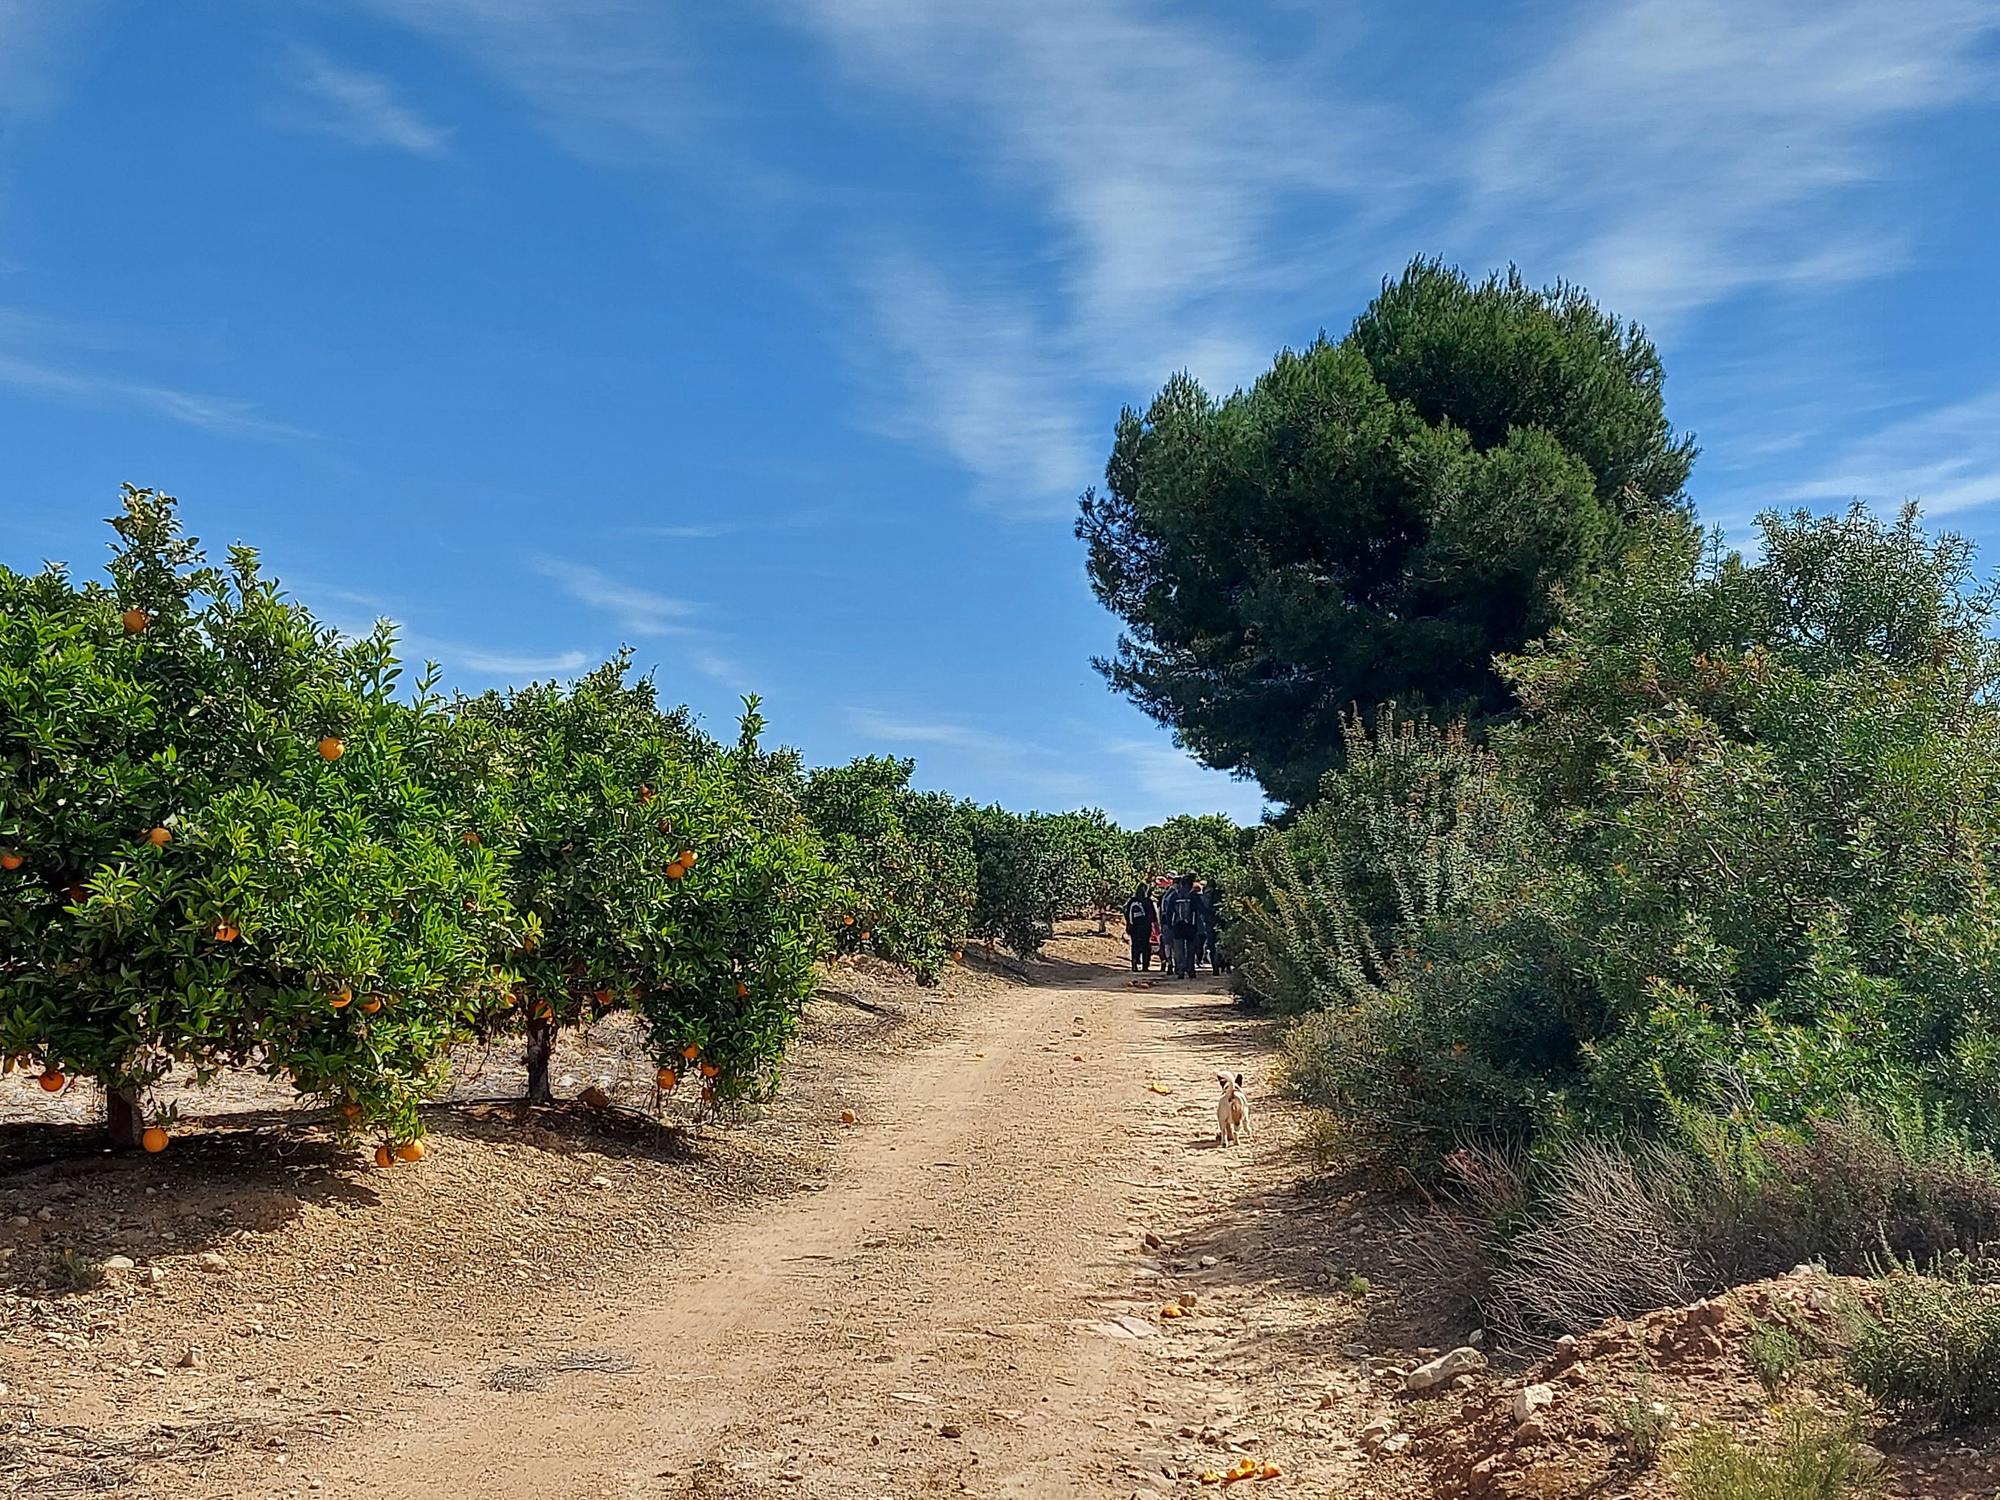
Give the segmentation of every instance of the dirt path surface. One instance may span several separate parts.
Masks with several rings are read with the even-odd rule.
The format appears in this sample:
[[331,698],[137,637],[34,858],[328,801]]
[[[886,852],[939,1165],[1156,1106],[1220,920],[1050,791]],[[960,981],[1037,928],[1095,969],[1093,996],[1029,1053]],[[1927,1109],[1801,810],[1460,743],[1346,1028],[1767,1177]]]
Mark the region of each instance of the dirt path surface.
[[[969,1017],[955,1034],[867,1079],[825,1190],[778,1201],[697,1237],[663,1272],[631,1281],[628,1298],[509,1345],[504,1363],[527,1373],[518,1392],[467,1379],[407,1407],[405,1425],[325,1465],[328,1492],[385,1496],[882,1496],[924,1492],[1011,1496],[1192,1492],[1191,1466],[1225,1468],[1241,1450],[1298,1469],[1279,1433],[1239,1432],[1233,1452],[1217,1428],[1238,1428],[1225,1346],[1237,1332],[1238,1261],[1195,1252],[1148,1254],[1145,1233],[1165,1244],[1246,1211],[1270,1137],[1234,1151],[1214,1147],[1216,1070],[1262,1072],[1259,1038],[1205,982],[1134,989],[1120,971],[1013,991]],[[1163,1319],[1164,1304],[1192,1292],[1195,1315]]]

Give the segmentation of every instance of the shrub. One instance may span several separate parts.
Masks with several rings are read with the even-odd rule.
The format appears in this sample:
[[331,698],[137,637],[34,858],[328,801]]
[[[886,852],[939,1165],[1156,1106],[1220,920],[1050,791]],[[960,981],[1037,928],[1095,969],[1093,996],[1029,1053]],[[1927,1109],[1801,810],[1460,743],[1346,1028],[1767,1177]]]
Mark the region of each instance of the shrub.
[[1766,1391],[1774,1395],[1786,1385],[1808,1358],[1808,1346],[1796,1331],[1788,1326],[1757,1321],[1744,1344],[1745,1359],[1752,1372]]
[[1612,1404],[1608,1414],[1614,1432],[1633,1459],[1642,1466],[1651,1466],[1664,1450],[1676,1424],[1676,1413],[1673,1407],[1659,1396],[1649,1371],[1641,1374],[1633,1394]]
[[1940,1275],[1925,1275],[1908,1265],[1899,1267],[1877,1285],[1874,1314],[1861,1316],[1847,1360],[1848,1375],[1894,1418],[1925,1429],[1951,1430],[2000,1418],[2000,1290],[1972,1282],[1963,1261],[1939,1264]]
[[1834,1500],[1876,1493],[1874,1466],[1852,1432],[1844,1427],[1816,1425],[1795,1416],[1775,1444],[1763,1445],[1721,1427],[1703,1427],[1671,1454],[1671,1470],[1682,1500]]
[[395,697],[400,672],[387,629],[346,642],[282,595],[245,547],[216,568],[181,531],[172,498],[126,487],[108,586],[75,586],[59,567],[30,578],[0,568],[0,851],[0,1049],[40,1063],[50,1081],[85,1075],[104,1083],[118,1142],[138,1143],[149,1088],[179,1062],[205,1076],[225,1066],[252,1066],[342,1107],[342,1121],[406,1141],[423,1133],[416,1111],[448,1042],[482,994],[505,982],[490,967],[521,933],[491,851],[462,844],[455,833],[485,798],[475,752],[423,682],[407,701]]
[[836,940],[842,951],[856,951],[866,940],[881,957],[910,967],[923,984],[934,984],[968,934],[976,894],[977,868],[970,829],[959,806],[944,794],[915,792],[909,787],[914,761],[870,756],[844,766],[814,771],[805,783],[802,806],[845,886]]
[[[976,936],[997,939],[1022,957],[1036,956],[1052,935],[1057,919],[1083,914],[1103,886],[1101,857],[1111,825],[1099,813],[1017,814],[995,806],[981,808],[966,803],[964,812],[971,832],[978,876],[972,931]],[[1129,886],[1129,865],[1120,878]]]
[[[770,1085],[827,947],[827,924],[836,878],[772,786],[770,764],[757,748],[757,703],[747,699],[742,742],[729,753],[689,733],[683,716],[661,714],[650,680],[628,681],[624,655],[566,688],[548,683],[460,702],[459,716],[489,733],[504,766],[503,805],[492,827],[471,834],[504,850],[513,904],[534,921],[534,931],[514,960],[521,984],[514,996],[527,1034],[528,1098],[547,1101],[551,1058],[558,1033],[623,1008],[640,1016],[663,1093],[677,1087],[681,1070],[699,1064],[706,1103],[741,1098]],[[511,1023],[504,1008],[481,1017],[488,1033]]]

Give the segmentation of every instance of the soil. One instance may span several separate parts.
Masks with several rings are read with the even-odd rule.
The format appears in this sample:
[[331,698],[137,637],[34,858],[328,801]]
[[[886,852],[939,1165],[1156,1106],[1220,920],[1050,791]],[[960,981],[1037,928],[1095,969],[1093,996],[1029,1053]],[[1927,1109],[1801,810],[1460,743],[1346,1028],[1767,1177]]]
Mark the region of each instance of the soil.
[[[1216,980],[1133,979],[1116,943],[1078,926],[1032,967],[971,963],[928,992],[865,960],[832,971],[778,1101],[735,1123],[649,1118],[650,1068],[615,1022],[557,1053],[558,1094],[603,1089],[603,1107],[522,1108],[517,1059],[467,1056],[434,1116],[427,1160],[378,1172],[256,1079],[228,1079],[183,1097],[184,1128],[163,1157],[108,1156],[88,1148],[92,1101],[0,1086],[0,1285],[0,1493],[220,1500],[254,1496],[787,1497],[1191,1495],[1247,1460],[1280,1471],[1230,1492],[1364,1497],[1630,1495],[1664,1492],[1625,1460],[1616,1426],[1598,1420],[1620,1377],[1566,1401],[1543,1449],[1521,1450],[1509,1408],[1516,1386],[1562,1372],[1485,1369],[1438,1397],[1404,1394],[1402,1372],[1471,1333],[1406,1285],[1401,1207],[1316,1171],[1302,1145],[1309,1126],[1271,1087],[1274,1028],[1233,1003]],[[1685,1413],[1745,1396],[1725,1353],[1661,1367]],[[1216,1141],[1217,1072],[1247,1076],[1254,1133],[1230,1148]],[[1972,1495],[1969,1461],[1945,1452],[1923,1457],[1924,1496]],[[1556,1356],[1605,1373],[1628,1368],[1594,1347]],[[1743,1313],[1716,1326],[1724,1346],[1750,1325]]]

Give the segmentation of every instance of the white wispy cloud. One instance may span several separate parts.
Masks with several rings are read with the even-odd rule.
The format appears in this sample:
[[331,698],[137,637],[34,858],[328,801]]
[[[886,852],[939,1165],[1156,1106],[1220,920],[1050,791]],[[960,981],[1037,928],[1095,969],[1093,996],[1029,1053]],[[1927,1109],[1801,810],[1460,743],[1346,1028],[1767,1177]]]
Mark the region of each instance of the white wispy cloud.
[[1893,128],[1916,114],[1944,110],[1992,87],[1982,47],[2000,28],[2000,11],[1984,0],[1838,0],[1806,8],[1785,0],[1639,0],[1635,3],[1579,6],[1549,25],[1536,62],[1495,86],[1474,111],[1462,146],[1469,197],[1465,233],[1514,258],[1556,266],[1616,308],[1654,323],[1756,288],[1817,291],[1892,269],[1906,254],[1907,235],[1882,212],[1857,213],[1853,193],[1884,178],[1892,164]]
[[238,398],[204,394],[113,376],[62,368],[16,354],[0,352],[0,384],[46,398],[86,407],[147,410],[180,423],[220,433],[270,437],[312,437],[305,429],[263,417],[254,403]]
[[387,78],[347,67],[313,48],[295,48],[287,72],[294,91],[294,107],[285,111],[288,122],[336,136],[357,145],[388,148],[423,157],[437,158],[449,153],[450,132],[426,119],[417,109],[402,100]]
[[568,674],[582,670],[591,660],[583,651],[571,650],[544,654],[507,652],[434,641],[430,653],[446,664],[458,666],[475,673],[516,681]]
[[[1105,744],[1101,758],[1113,771],[1112,779],[1145,794],[1145,806],[1197,813],[1223,812],[1240,824],[1256,823],[1263,815],[1267,803],[1254,783],[1239,781],[1201,765],[1187,753],[1172,746],[1138,739],[1118,739]],[[1116,793],[1107,810],[1124,823],[1157,821],[1141,810],[1141,804],[1126,790]]]
[[690,628],[685,622],[697,611],[694,604],[641,586],[625,583],[591,565],[542,556],[533,560],[535,570],[558,585],[569,597],[590,608],[609,615],[632,636],[661,636],[686,633]]
[[893,745],[939,745],[996,757],[1013,757],[1048,753],[1039,748],[1025,745],[1017,739],[950,720],[908,718],[870,709],[854,709],[849,716],[852,727],[868,737]]
[[683,38],[677,6],[658,0],[361,0],[369,9],[451,45],[525,97],[547,129],[577,152],[616,157],[681,147],[694,109],[689,50]]
[[1889,423],[1847,442],[1820,471],[1774,498],[1790,502],[1861,500],[1891,508],[1907,500],[1917,500],[1927,515],[1938,516],[2000,501],[2000,385],[1967,399]]

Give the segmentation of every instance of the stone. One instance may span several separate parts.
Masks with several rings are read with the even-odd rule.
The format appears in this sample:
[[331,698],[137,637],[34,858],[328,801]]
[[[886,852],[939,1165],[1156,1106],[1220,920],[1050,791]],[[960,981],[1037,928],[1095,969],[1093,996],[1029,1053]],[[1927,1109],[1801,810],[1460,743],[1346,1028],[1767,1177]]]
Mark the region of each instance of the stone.
[[227,1272],[230,1268],[229,1260],[219,1252],[210,1250],[201,1252],[197,1258],[198,1268],[205,1272],[218,1274]]
[[1164,1243],[1159,1235],[1149,1231],[1143,1237],[1142,1242],[1146,1248],[1157,1251],[1164,1248]]
[[147,1285],[154,1287],[164,1285],[168,1278],[165,1268],[156,1265],[147,1267],[142,1278]]
[[1449,1384],[1451,1388],[1460,1391],[1468,1391],[1476,1388],[1477,1382],[1474,1376],[1468,1373],[1462,1373],[1452,1378]]
[[1197,1264],[1200,1269],[1212,1269],[1219,1264],[1217,1257],[1210,1255],[1205,1255],[1198,1258]]
[[1484,1328],[1476,1328],[1467,1335],[1464,1342],[1468,1345],[1477,1348],[1482,1347],[1487,1336]]
[[946,1439],[955,1440],[963,1437],[963,1428],[957,1423],[946,1423],[939,1428],[940,1436]]
[[1395,1456],[1407,1450],[1411,1446],[1413,1439],[1408,1432],[1397,1432],[1384,1439],[1377,1450],[1385,1456]]
[[1340,1346],[1339,1353],[1345,1357],[1352,1359],[1367,1359],[1371,1352],[1370,1347],[1363,1343],[1348,1343]]
[[1410,1371],[1405,1380],[1405,1390],[1419,1392],[1445,1383],[1462,1374],[1485,1369],[1488,1362],[1486,1356],[1479,1350],[1470,1346],[1461,1346],[1436,1357]]
[[129,1257],[122,1255],[112,1255],[101,1262],[101,1269],[108,1273],[125,1273],[132,1272],[135,1268],[135,1262]]
[[1591,1371],[1587,1365],[1580,1363],[1572,1366],[1563,1372],[1562,1379],[1568,1384],[1580,1386],[1588,1383],[1592,1377]]
[[588,1179],[588,1186],[597,1189],[608,1189],[614,1186],[613,1180],[608,1176],[601,1174],[596,1174]]
[[1555,1390],[1547,1384],[1530,1384],[1515,1392],[1511,1406],[1512,1417],[1517,1424],[1528,1421],[1541,1411],[1553,1405],[1556,1398]]
[[1542,1417],[1537,1415],[1521,1423],[1516,1429],[1515,1440],[1517,1444],[1530,1444],[1539,1441],[1546,1433],[1546,1425]]
[[199,1347],[194,1345],[188,1345],[177,1362],[177,1367],[185,1369],[201,1369],[205,1367],[205,1359]]

